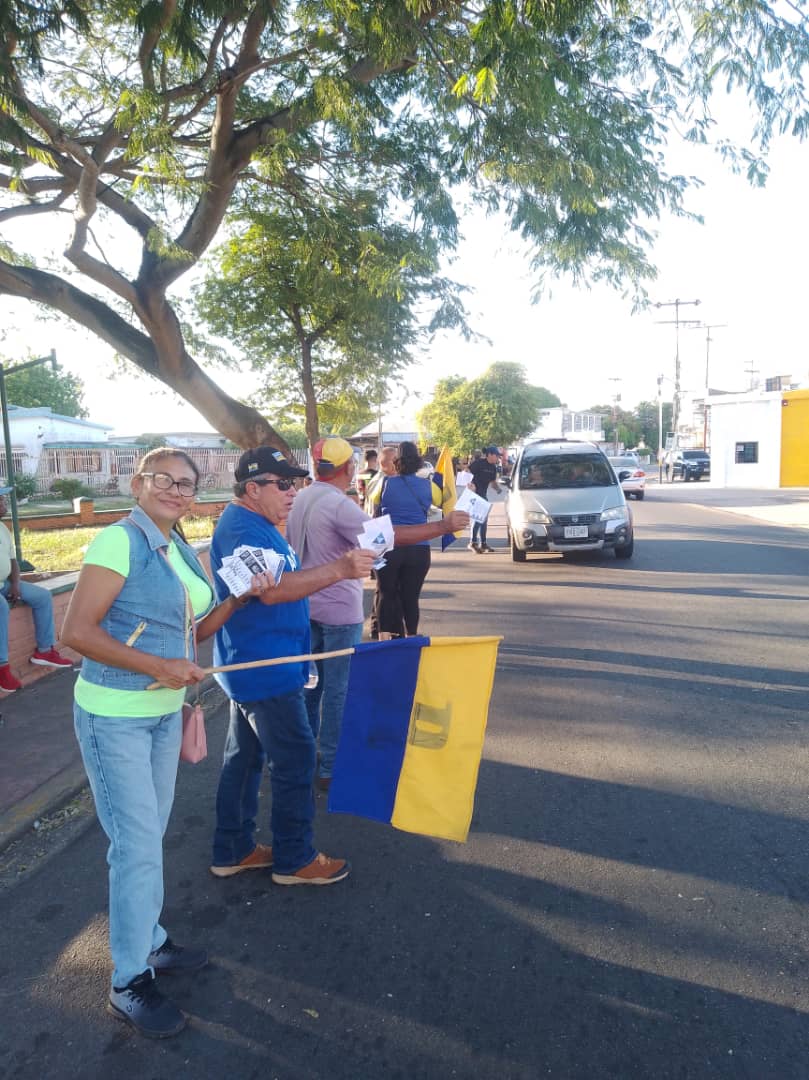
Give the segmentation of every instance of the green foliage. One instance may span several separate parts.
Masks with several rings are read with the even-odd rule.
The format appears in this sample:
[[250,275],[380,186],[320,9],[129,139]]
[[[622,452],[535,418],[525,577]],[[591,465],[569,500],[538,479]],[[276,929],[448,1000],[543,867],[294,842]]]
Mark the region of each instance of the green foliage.
[[66,371],[57,363],[55,371],[50,364],[41,364],[6,376],[6,388],[8,400],[10,404],[28,408],[49,407],[56,413],[66,416],[85,418],[89,415],[83,403],[83,392],[84,388],[82,380]]
[[[648,253],[660,214],[686,215],[685,196],[699,179],[668,174],[663,149],[676,138],[713,143],[725,161],[757,184],[767,175],[763,153],[777,131],[803,138],[809,129],[809,29],[804,2],[646,0],[608,5],[589,0],[549,3],[485,0],[470,5],[416,0],[266,2],[143,3],[10,0],[0,6],[0,201],[4,224],[16,216],[74,215],[75,231],[67,250],[56,227],[53,251],[30,229],[32,252],[0,249],[0,293],[26,298],[91,329],[141,369],[183,394],[231,438],[253,439],[267,422],[211,388],[189,351],[168,292],[209,250],[229,209],[246,201],[269,217],[260,230],[274,241],[255,291],[265,299],[263,336],[254,309],[234,320],[235,342],[269,363],[268,384],[280,408],[302,399],[289,391],[307,333],[316,350],[313,386],[305,389],[307,429],[316,424],[311,402],[329,402],[351,389],[373,403],[371,369],[383,385],[406,365],[421,319],[433,329],[464,324],[458,296],[447,288],[424,292],[441,256],[458,241],[453,192],[502,211],[529,244],[538,287],[549,273],[610,282],[641,299],[654,273]],[[751,145],[737,147],[715,131],[709,103],[725,89],[746,99]],[[352,228],[347,207],[363,190],[399,213],[371,222],[361,204]],[[295,336],[280,328],[294,311],[282,294],[291,287],[308,307]],[[358,247],[324,254],[324,246],[354,231]],[[326,335],[329,292],[344,332]],[[253,257],[250,228],[239,226],[236,241]],[[397,331],[390,342],[384,335],[385,312]]]
[[454,376],[440,381],[435,387],[433,399],[418,415],[419,421],[430,434],[432,442],[437,445],[448,444],[453,454],[464,454],[488,444],[508,445],[530,433],[536,427],[541,409],[561,405],[560,399],[546,388],[528,385],[524,366],[515,363],[502,362],[493,364],[480,378],[469,380]]
[[52,482],[51,491],[60,498],[69,501],[79,497],[92,497],[94,493],[89,487],[80,480],[73,478],[60,478]]
[[[617,427],[617,441],[628,449],[636,447],[642,442],[652,451],[656,451],[659,445],[659,414],[657,402],[642,401],[631,410],[616,409],[614,405],[595,405],[589,410],[603,415],[605,440],[609,443],[615,443]],[[663,444],[665,440],[665,433],[671,429],[673,405],[669,402],[663,402]]]
[[[387,205],[385,170],[379,170],[376,191],[343,168],[341,185],[320,189],[317,201],[297,191],[294,198],[257,201],[241,207],[234,221],[237,232],[229,242],[212,254],[206,279],[195,295],[198,314],[217,335],[238,345],[267,380],[260,400],[277,415],[303,417],[310,443],[317,440],[320,428],[348,434],[367,423],[379,402],[387,397],[387,385],[411,362],[413,349],[433,330],[453,326],[466,330],[459,288],[439,274],[439,249],[435,224],[405,225]],[[433,310],[429,328],[418,319],[422,304]]]
[[36,478],[33,474],[15,473],[12,482],[17,500],[28,499],[37,493],[37,483]]

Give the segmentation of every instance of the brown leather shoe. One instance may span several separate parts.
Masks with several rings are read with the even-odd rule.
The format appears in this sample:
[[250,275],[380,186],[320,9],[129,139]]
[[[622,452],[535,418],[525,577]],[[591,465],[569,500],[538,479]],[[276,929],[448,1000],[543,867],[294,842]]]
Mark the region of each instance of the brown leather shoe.
[[253,851],[242,859],[238,864],[219,866],[221,865],[211,865],[209,869],[214,876],[224,878],[235,875],[247,870],[270,868],[273,863],[273,857],[272,848],[258,843]]
[[273,871],[272,878],[273,882],[283,885],[330,885],[346,878],[350,872],[350,863],[344,859],[335,859],[319,852],[311,862],[292,874],[280,874]]

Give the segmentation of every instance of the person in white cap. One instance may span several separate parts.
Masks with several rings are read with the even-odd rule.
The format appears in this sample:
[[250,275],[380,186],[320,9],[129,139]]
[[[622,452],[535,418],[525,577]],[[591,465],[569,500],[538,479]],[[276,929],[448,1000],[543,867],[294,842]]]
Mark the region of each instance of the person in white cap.
[[[21,580],[19,564],[16,558],[12,538],[6,526],[0,522],[0,616],[0,692],[13,693],[23,685],[9,666],[9,624],[10,608],[20,603],[27,605],[32,610],[37,648],[29,659],[33,665],[54,668],[73,669],[72,661],[61,655],[55,647],[56,636],[51,593],[46,589]],[[7,513],[6,497],[11,491],[11,487],[1,487],[0,492],[0,518]]]

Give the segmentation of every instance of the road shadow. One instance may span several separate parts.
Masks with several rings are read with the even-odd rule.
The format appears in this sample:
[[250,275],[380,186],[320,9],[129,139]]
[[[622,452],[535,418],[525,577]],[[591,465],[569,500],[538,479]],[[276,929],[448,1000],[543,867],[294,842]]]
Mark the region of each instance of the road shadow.
[[[178,1038],[154,1046],[102,1013],[109,969],[105,949],[104,839],[97,830],[86,834],[61,859],[0,902],[0,918],[16,931],[2,960],[4,1020],[0,1062],[8,1080],[129,1075],[343,1080],[468,1078],[472,1080],[531,1080],[547,1074],[571,1079],[730,1078],[804,1080],[809,1041],[806,995],[777,1000],[778,972],[794,974],[793,926],[743,941],[718,910],[713,920],[694,917],[695,900],[679,898],[665,870],[756,890],[767,887],[805,905],[806,885],[781,879],[765,857],[765,840],[775,830],[794,851],[805,851],[805,838],[792,834],[798,823],[725,805],[486,760],[481,769],[473,831],[467,846],[441,843],[342,815],[327,815],[319,799],[317,834],[326,850],[352,855],[354,875],[330,889],[282,889],[263,871],[219,881],[207,874],[216,764],[221,741],[221,717],[210,732],[213,759],[180,774],[177,803],[167,834],[165,921],[178,940],[207,944],[213,964],[201,974],[171,982],[170,993],[191,1015],[191,1027]],[[660,872],[659,887],[637,879],[637,867]],[[599,860],[582,870],[582,857]]]

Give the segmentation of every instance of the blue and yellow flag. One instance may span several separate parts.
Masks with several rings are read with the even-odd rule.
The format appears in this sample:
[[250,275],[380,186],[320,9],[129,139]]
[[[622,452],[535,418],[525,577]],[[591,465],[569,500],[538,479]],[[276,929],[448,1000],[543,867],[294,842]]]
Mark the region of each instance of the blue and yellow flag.
[[329,794],[328,811],[354,814],[392,825],[401,830],[464,842],[468,836],[500,637],[413,637],[357,646],[352,660],[340,741]]
[[[457,495],[454,469],[449,447],[445,445],[440,454],[432,478],[433,482],[441,492],[441,499],[440,508],[445,515],[454,509],[457,501]],[[445,534],[441,539],[443,552],[461,533],[455,534]]]

